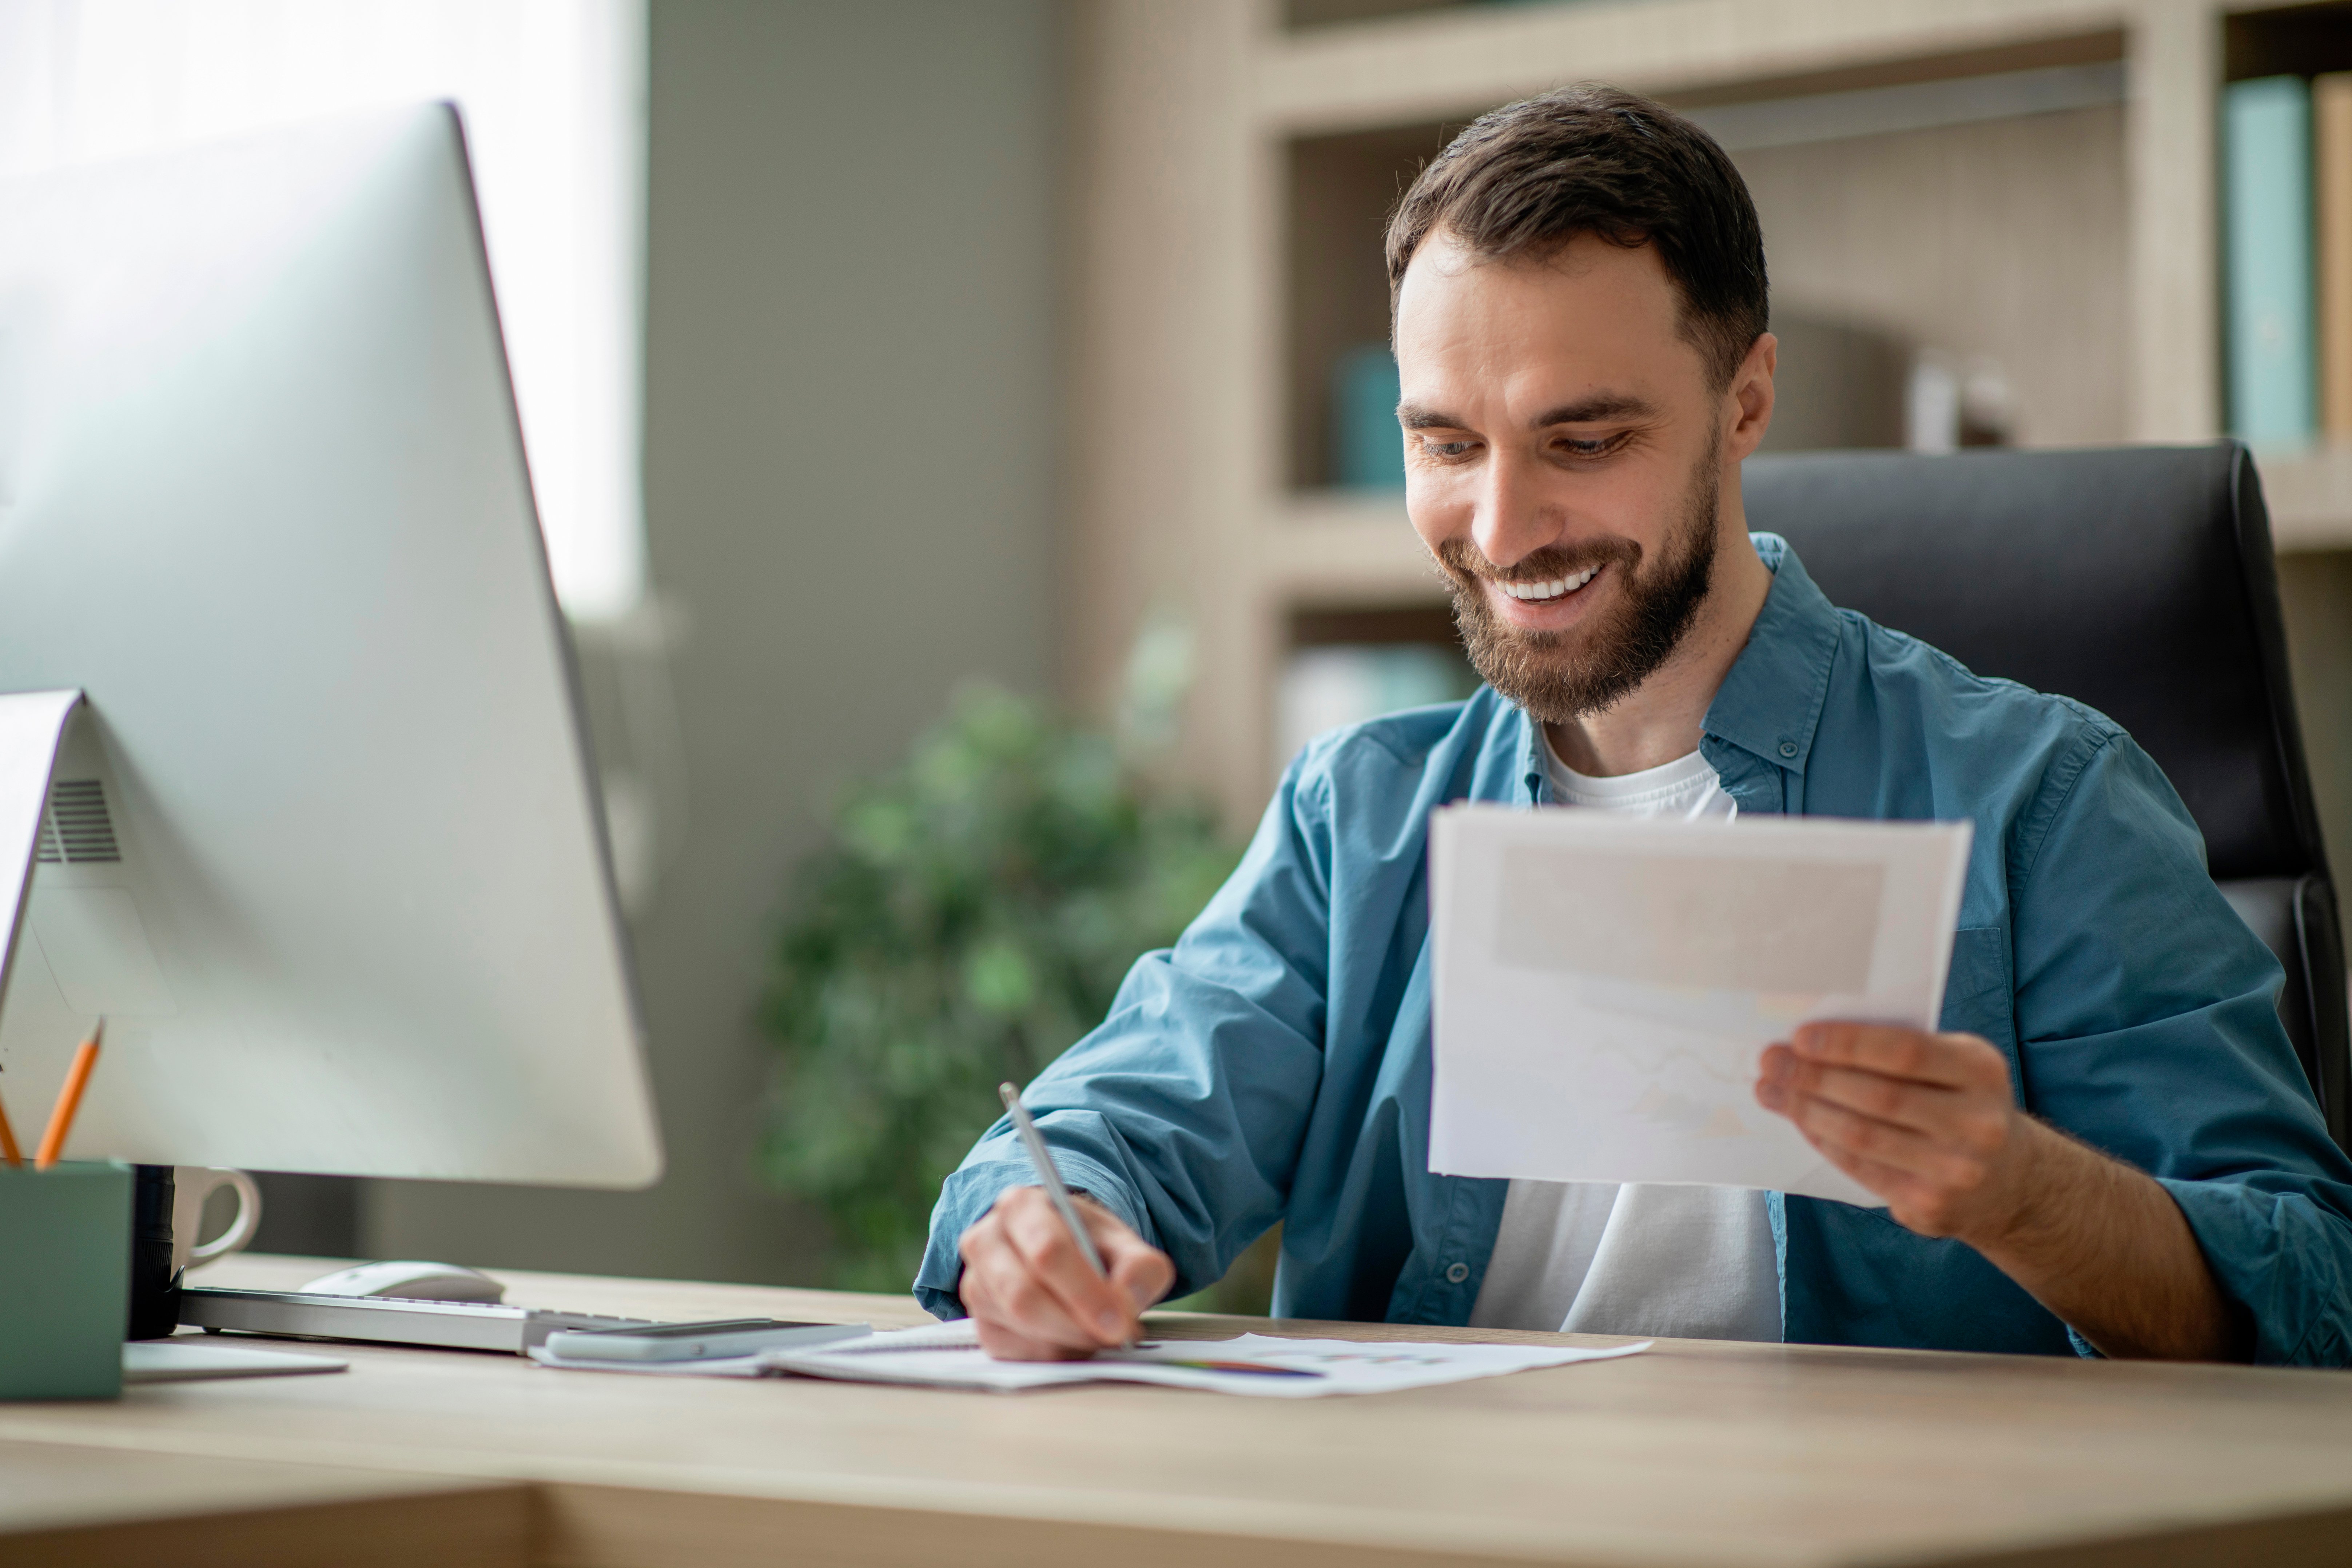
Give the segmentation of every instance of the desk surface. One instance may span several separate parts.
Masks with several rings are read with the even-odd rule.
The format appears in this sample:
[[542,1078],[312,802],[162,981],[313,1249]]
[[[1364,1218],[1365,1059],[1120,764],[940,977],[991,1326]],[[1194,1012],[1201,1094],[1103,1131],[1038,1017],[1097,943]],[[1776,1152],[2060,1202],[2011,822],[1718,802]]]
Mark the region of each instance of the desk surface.
[[[1511,1561],[1607,1565],[2140,1563],[2158,1539],[2164,1563],[2340,1562],[2352,1542],[2352,1375],[1664,1341],[1642,1356],[1389,1395],[1292,1403],[1113,1385],[1005,1396],[790,1380],[731,1381],[561,1373],[503,1356],[348,1346],[345,1375],[136,1387],[118,1405],[0,1405],[0,1441],[247,1465],[257,1489],[303,1476],[339,1496],[452,1497],[475,1508],[519,1485],[534,1499],[533,1544],[513,1562],[614,1565],[771,1562],[787,1542],[794,1562],[1160,1563]],[[673,1319],[761,1314],[894,1324],[928,1321],[904,1298],[503,1272],[518,1302]],[[322,1269],[316,1262],[254,1258],[208,1270],[207,1283],[284,1286]],[[1318,1323],[1313,1331],[1367,1337],[1554,1339]],[[1245,1321],[1159,1313],[1161,1336],[1240,1332]]]

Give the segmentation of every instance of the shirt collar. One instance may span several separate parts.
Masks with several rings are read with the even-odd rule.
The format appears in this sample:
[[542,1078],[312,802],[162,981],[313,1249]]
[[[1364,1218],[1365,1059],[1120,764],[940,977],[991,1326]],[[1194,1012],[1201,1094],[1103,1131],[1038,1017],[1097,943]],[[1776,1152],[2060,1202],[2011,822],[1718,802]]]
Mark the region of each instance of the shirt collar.
[[[1800,773],[1804,770],[1818,725],[1841,631],[1837,613],[1803,569],[1793,549],[1778,534],[1759,531],[1749,536],[1774,580],[1747,641],[1708,708],[1703,725],[1704,733],[1742,748],[1772,765]],[[1543,805],[1551,799],[1541,727],[1521,711],[1522,804]]]
[[1745,646],[1710,704],[1702,727],[1707,734],[1738,746],[1779,767],[1803,773],[1819,722],[1842,630],[1837,612],[1807,574],[1795,552],[1780,535],[1759,531],[1750,535],[1760,558],[1775,577]]

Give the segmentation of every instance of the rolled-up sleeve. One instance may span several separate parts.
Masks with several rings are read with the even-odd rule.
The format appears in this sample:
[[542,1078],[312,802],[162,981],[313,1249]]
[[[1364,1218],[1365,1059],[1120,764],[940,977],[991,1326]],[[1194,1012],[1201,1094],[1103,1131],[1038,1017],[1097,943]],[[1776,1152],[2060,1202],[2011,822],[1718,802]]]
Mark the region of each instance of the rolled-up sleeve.
[[[1176,1264],[1175,1295],[1215,1282],[1238,1253],[1280,1217],[1321,1073],[1330,931],[1328,784],[1310,767],[1313,747],[1286,775],[1238,868],[1173,948],[1145,954],[1127,976],[1104,1023],[1065,1053],[1023,1091],[1066,1181],[1109,1207]],[[914,1289],[920,1304],[939,1317],[961,1317],[959,1239],[1005,1189],[1034,1181],[1007,1120],[998,1121],[944,1184]]]
[[2332,1141],[2274,1007],[2282,975],[2276,960],[2231,910],[2206,872],[2201,838],[2167,779],[2127,736],[2103,729],[2053,770],[2014,842],[2016,1016],[2027,1108],[2158,1180],[2179,1205],[2226,1295],[2245,1312],[2260,1363],[2341,1366],[2352,1362],[2352,1164]]

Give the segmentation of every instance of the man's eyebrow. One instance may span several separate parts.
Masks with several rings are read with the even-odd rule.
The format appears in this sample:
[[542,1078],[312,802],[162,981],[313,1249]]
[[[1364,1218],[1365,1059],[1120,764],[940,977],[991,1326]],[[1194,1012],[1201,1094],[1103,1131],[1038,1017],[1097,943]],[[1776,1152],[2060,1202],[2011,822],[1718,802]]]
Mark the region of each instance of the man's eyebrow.
[[1601,392],[1547,411],[1532,422],[1535,429],[1561,425],[1601,423],[1617,420],[1650,418],[1657,413],[1655,406],[1647,400],[1631,393]]
[[1411,430],[1436,428],[1467,428],[1458,416],[1409,402],[1399,405],[1397,416],[1402,427]]
[[[1561,425],[1601,423],[1617,420],[1638,420],[1654,417],[1658,409],[1647,400],[1631,393],[1601,392],[1547,411],[1533,421],[1532,428],[1541,429]],[[1469,428],[1458,416],[1410,402],[1400,404],[1397,413],[1402,426],[1407,430]]]

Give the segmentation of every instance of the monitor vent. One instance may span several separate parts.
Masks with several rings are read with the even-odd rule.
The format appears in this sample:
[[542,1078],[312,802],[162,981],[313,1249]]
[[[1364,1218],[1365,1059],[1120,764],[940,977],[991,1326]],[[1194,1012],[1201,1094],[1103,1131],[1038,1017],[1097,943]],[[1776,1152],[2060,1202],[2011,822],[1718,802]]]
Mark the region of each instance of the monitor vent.
[[101,786],[97,779],[61,781],[53,785],[47,812],[44,814],[37,857],[40,862],[57,864],[117,863],[121,858]]

